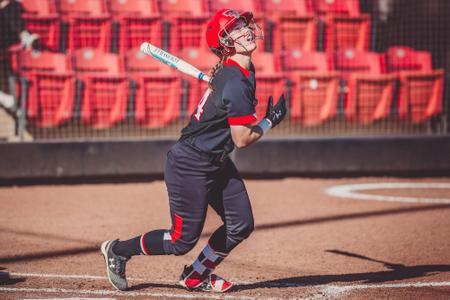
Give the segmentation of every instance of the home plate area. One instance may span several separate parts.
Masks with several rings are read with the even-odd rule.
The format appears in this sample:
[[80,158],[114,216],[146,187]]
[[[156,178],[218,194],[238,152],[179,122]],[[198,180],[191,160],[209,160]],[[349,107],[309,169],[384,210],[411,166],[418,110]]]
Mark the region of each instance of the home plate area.
[[269,180],[246,180],[255,219],[255,230],[249,238],[236,248],[216,270],[217,274],[235,283],[228,293],[190,292],[178,285],[177,281],[184,265],[191,263],[202,249],[211,234],[222,222],[210,209],[200,240],[194,249],[184,256],[136,256],[127,263],[128,291],[115,291],[106,278],[104,260],[99,251],[100,244],[107,239],[118,238],[125,239],[153,229],[167,228],[170,224],[166,190],[163,181],[143,183],[0,187],[2,214],[0,221],[0,299],[279,299],[450,299],[450,245],[448,241],[450,222],[450,178],[408,178],[379,178],[308,179],[292,178]]

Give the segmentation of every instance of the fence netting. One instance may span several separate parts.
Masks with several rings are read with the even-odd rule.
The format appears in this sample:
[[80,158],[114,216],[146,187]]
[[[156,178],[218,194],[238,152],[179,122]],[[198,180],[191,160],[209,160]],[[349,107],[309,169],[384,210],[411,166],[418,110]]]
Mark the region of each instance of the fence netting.
[[273,137],[375,135],[430,135],[449,134],[449,88],[450,54],[449,39],[450,1],[443,0],[201,0],[34,0],[10,1],[0,0],[0,140],[81,139],[117,139],[159,137],[177,137],[190,118],[207,87],[206,83],[184,75],[140,52],[139,47],[142,42],[149,42],[189,62],[207,74],[219,59],[206,47],[205,37],[206,23],[218,9],[252,10],[265,35],[252,57],[257,79],[257,116],[263,118],[269,95],[277,99],[283,92],[288,100],[289,112],[285,121],[269,133]]

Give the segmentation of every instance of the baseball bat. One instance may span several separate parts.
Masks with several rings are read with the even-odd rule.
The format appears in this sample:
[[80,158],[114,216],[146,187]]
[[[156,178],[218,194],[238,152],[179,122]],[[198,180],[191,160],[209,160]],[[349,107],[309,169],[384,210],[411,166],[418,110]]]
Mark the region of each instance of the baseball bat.
[[181,72],[188,75],[199,79],[208,82],[210,78],[205,74],[187,62],[159,48],[147,42],[143,42],[140,47],[141,52],[151,56],[156,59],[165,64],[176,69]]

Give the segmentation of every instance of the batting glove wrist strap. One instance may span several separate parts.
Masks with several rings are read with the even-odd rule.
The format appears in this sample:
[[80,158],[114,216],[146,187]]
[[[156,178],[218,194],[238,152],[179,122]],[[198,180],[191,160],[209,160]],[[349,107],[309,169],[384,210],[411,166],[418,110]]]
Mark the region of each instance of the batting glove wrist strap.
[[262,120],[256,125],[259,126],[261,128],[264,134],[268,132],[272,127],[272,122],[268,119],[266,118]]

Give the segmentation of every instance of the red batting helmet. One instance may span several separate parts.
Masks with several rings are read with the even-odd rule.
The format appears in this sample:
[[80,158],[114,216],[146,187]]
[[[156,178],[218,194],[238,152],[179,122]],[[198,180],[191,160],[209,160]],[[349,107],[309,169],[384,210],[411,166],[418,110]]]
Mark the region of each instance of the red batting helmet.
[[252,12],[247,11],[240,13],[234,10],[230,9],[222,9],[217,12],[210,21],[207,25],[206,36],[207,43],[210,49],[219,57],[231,55],[234,50],[233,40],[228,36],[229,30],[238,20],[243,19],[247,25],[254,23],[253,16]]

